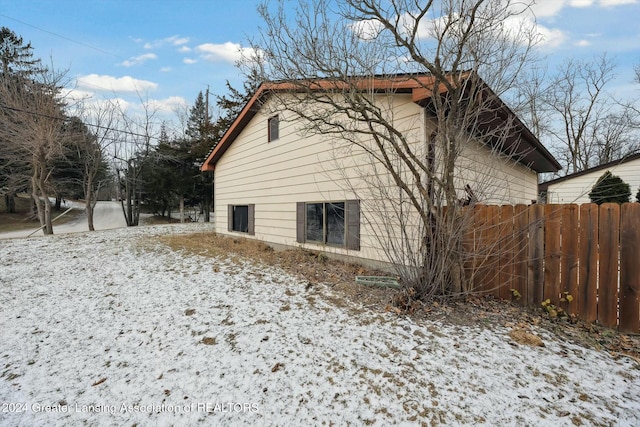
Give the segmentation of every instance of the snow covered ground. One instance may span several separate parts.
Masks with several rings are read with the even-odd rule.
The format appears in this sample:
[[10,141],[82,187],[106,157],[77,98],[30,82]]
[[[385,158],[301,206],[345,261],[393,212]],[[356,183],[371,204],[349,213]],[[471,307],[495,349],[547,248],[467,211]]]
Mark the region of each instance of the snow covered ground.
[[613,360],[609,355],[562,342],[537,329],[547,346],[533,347],[515,344],[508,336],[508,329],[452,326],[430,321],[418,324],[405,317],[335,306],[322,297],[331,293],[329,286],[310,286],[276,268],[235,260],[187,256],[155,243],[149,236],[207,230],[209,223],[135,228],[0,241],[0,426],[243,425],[474,425],[503,426],[640,425],[640,369],[628,359]]

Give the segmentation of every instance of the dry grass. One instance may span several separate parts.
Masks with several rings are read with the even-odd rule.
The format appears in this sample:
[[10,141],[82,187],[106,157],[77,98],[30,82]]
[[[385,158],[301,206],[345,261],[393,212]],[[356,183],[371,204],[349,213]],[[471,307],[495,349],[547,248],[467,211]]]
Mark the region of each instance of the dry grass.
[[321,283],[329,285],[336,293],[338,297],[327,296],[336,305],[345,306],[345,300],[357,302],[367,307],[383,309],[391,300],[396,291],[390,289],[369,287],[355,283],[355,276],[360,275],[388,275],[381,272],[367,269],[363,266],[330,259],[315,252],[302,249],[293,249],[282,251],[276,251],[265,243],[256,240],[223,236],[212,233],[198,233],[187,235],[171,235],[158,237],[159,241],[176,251],[184,251],[198,255],[212,257],[239,257],[268,265],[277,266],[307,282],[307,288]]

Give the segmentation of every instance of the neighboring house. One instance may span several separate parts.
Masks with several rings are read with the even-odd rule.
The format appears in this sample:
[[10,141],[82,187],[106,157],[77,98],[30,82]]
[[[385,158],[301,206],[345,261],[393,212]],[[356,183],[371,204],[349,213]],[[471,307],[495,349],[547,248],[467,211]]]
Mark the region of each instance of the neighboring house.
[[596,182],[606,171],[610,171],[614,175],[619,176],[625,183],[629,184],[631,192],[631,201],[633,201],[640,185],[640,152],[624,158],[559,178],[539,184],[539,190],[542,200],[547,203],[562,204],[571,203],[582,204],[591,202],[589,194]]
[[[216,231],[222,234],[239,235],[264,241],[275,246],[302,247],[338,255],[371,265],[388,261],[378,239],[383,231],[384,208],[375,208],[368,202],[375,198],[370,188],[387,178],[386,194],[396,194],[399,202],[403,197],[393,182],[385,176],[384,169],[350,144],[333,136],[301,134],[299,125],[290,113],[278,110],[276,91],[283,93],[283,83],[266,83],[261,85],[202,165],[202,170],[214,172],[214,205],[216,213]],[[517,159],[504,155],[495,155],[484,145],[476,143],[460,155],[459,164],[466,170],[468,165],[476,166],[460,182],[462,199],[465,195],[464,188],[468,186],[480,202],[502,204],[530,203],[536,200],[538,173],[557,171],[561,167],[554,158],[504,104],[499,107],[518,128],[518,137],[506,145],[519,147]],[[409,78],[397,76],[375,82],[381,93],[379,102],[393,118],[397,128],[419,145],[426,147],[435,127],[424,105],[431,92],[424,89],[423,76]],[[475,183],[483,180],[492,182],[482,190]]]

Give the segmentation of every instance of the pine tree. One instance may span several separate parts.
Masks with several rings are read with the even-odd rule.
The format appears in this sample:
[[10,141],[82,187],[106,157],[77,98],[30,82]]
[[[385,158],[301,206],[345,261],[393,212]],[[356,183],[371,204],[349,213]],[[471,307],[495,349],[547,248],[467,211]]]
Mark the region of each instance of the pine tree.
[[221,139],[223,135],[240,113],[241,111],[257,90],[261,83],[260,77],[258,75],[257,71],[253,70],[243,84],[243,90],[241,91],[235,88],[227,80],[226,85],[228,91],[228,95],[217,96],[216,103],[223,113],[213,126],[214,139],[216,144]]
[[202,91],[200,91],[190,112],[188,120],[186,133],[187,139],[185,142],[189,142],[190,150],[193,154],[195,160],[203,161],[212,143],[212,125],[211,116],[207,110],[207,106]]
[[39,70],[44,70],[40,60],[33,57],[33,48],[30,43],[24,44],[23,38],[18,36],[7,27],[0,28],[0,60],[2,67],[2,76],[16,75],[27,76],[34,74]]
[[625,183],[619,176],[613,175],[610,171],[606,171],[598,180],[589,194],[592,203],[595,203],[599,205],[605,203],[622,203],[629,202],[631,193],[629,184]]
[[[0,32],[0,81],[7,83],[8,79],[12,79],[28,77],[40,71],[44,70],[39,59],[34,59],[31,43],[24,44],[22,37],[19,37],[7,27],[1,27]],[[5,202],[7,212],[15,213],[15,194],[28,188],[28,163],[17,153],[13,144],[7,140],[0,140],[0,189],[6,189]]]

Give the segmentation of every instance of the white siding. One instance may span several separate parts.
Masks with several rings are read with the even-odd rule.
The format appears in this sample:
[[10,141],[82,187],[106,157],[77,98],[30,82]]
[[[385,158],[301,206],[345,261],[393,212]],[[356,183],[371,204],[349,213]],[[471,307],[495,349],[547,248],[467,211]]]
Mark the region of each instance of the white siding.
[[631,201],[634,201],[640,185],[640,159],[636,159],[627,162],[612,166],[606,169],[596,171],[562,181],[548,186],[547,197],[547,202],[560,204],[573,203],[581,204],[586,203],[590,203],[590,199],[588,195],[599,178],[608,170],[614,175],[619,176],[622,180],[630,185],[631,193]]
[[[227,205],[255,204],[255,236],[250,236],[267,242],[291,246],[299,246],[368,259],[383,261],[387,260],[375,236],[384,229],[386,208],[372,200],[381,198],[378,189],[387,190],[396,198],[400,193],[382,167],[373,165],[369,157],[353,146],[326,136],[316,135],[301,137],[295,124],[286,115],[280,114],[280,139],[267,143],[267,119],[272,116],[267,104],[251,120],[215,165],[215,203],[217,232],[227,234]],[[296,202],[340,201],[349,199],[361,199],[360,251],[307,243],[296,243]],[[496,195],[491,200],[498,200],[502,203],[520,203],[535,199],[537,188],[537,175],[529,169],[518,165],[510,165],[491,156],[489,150],[477,146],[467,157],[482,165],[478,173],[491,175],[501,180],[494,188]],[[392,97],[381,97],[380,102],[389,106],[396,127],[418,147],[425,147],[425,122],[422,109],[412,101],[410,95],[396,95]],[[375,188],[374,182],[384,184]],[[475,175],[471,180],[479,179]]]
[[529,204],[537,199],[537,173],[521,164],[492,152],[487,148],[478,144],[469,144],[461,154],[458,163],[461,178],[458,187],[463,189],[466,184],[470,186],[481,203],[498,205],[507,204]]

